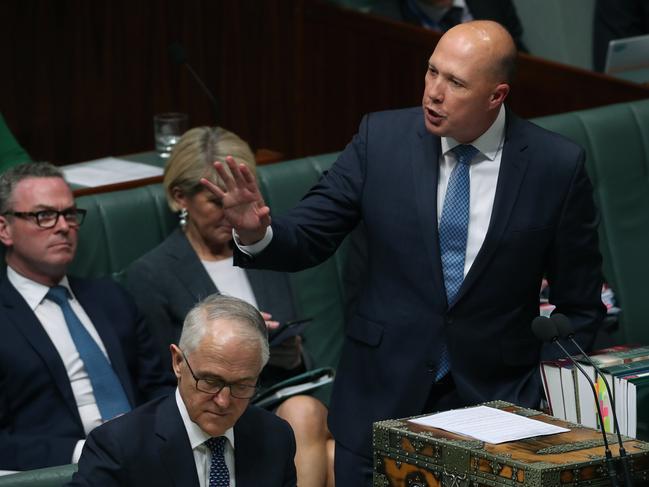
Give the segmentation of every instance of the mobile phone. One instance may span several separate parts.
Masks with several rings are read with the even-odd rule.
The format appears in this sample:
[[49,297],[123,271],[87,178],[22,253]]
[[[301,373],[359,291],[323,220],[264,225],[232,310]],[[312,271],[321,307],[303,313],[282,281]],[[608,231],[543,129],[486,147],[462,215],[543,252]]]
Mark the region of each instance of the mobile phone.
[[313,320],[313,318],[302,318],[300,319],[290,320],[280,324],[279,327],[269,332],[269,342],[270,346],[278,345],[289,338],[301,334],[307,324]]

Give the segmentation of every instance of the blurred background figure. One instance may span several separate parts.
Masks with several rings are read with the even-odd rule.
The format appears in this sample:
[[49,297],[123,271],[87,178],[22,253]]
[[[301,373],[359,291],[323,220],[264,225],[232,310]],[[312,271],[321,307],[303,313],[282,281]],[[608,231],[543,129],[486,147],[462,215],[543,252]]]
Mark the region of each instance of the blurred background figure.
[[604,71],[608,46],[611,40],[642,35],[649,33],[649,0],[597,0],[595,8],[593,32],[593,61],[594,69],[599,72]]
[[524,52],[528,51],[522,41],[523,29],[512,0],[377,0],[370,9],[369,13],[422,26],[426,28],[444,32],[458,24],[474,20],[494,20],[505,26],[512,36],[518,49]]
[[[200,184],[200,179],[205,176],[218,180],[211,164],[229,155],[255,172],[255,159],[247,143],[231,132],[219,127],[197,127],[186,132],[174,148],[165,168],[163,184],[170,208],[179,215],[180,225],[164,242],[134,263],[127,271],[127,285],[145,315],[167,364],[171,364],[169,345],[178,341],[186,313],[201,299],[216,292],[240,298],[257,307],[267,320],[283,322],[297,318],[287,274],[270,271],[244,270],[233,265],[232,228],[223,217],[221,201]],[[307,395],[298,395],[285,400],[275,413],[290,423],[295,433],[297,446],[296,464],[299,486],[323,486],[332,467],[333,441],[326,425],[327,409],[319,400]],[[308,358],[304,356],[299,336],[271,348],[270,361],[261,374],[260,384],[264,387],[307,370]]]

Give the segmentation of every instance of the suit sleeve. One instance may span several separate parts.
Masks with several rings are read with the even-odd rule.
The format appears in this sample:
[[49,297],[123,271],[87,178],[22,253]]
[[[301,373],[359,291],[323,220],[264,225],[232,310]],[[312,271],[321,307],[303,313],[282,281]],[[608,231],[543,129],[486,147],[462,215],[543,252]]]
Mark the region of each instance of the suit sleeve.
[[111,437],[108,429],[99,427],[91,432],[86,441],[78,465],[78,469],[68,486],[81,487],[99,486],[106,487],[128,485],[124,472],[125,467],[123,453],[118,442]]
[[273,239],[266,249],[254,257],[248,255],[235,248],[235,266],[261,268],[293,272],[315,266],[333,255],[348,233],[354,229],[361,217],[362,192],[366,168],[366,149],[371,115],[366,115],[362,120],[359,131],[338,158],[328,172],[324,173],[319,182],[311,188],[298,205],[286,214],[273,220]]
[[28,470],[49,467],[53,465],[62,465],[71,463],[75,445],[80,438],[54,436],[50,434],[32,435],[22,434],[13,432],[8,421],[7,414],[6,399],[3,394],[0,398],[0,470]]
[[152,336],[161,358],[163,367],[168,370],[171,366],[171,357],[169,349],[169,344],[177,342],[178,338],[176,331],[182,329],[182,323],[177,323],[173,316],[170,308],[169,297],[155,277],[157,275],[153,268],[155,264],[148,261],[140,260],[129,267],[126,276],[126,286],[133,297],[138,309],[144,317],[146,325]]
[[138,390],[142,403],[155,398],[160,397],[172,392],[175,386],[175,380],[168,365],[165,367],[143,316],[138,310],[132,298],[125,290],[118,286],[119,290],[123,297],[124,308],[129,310],[129,315],[133,325],[136,350],[134,369],[131,374]]
[[[601,271],[602,258],[599,250],[597,229],[599,221],[599,215],[593,201],[593,190],[584,166],[584,154],[581,150],[557,228],[557,233],[549,259],[546,273],[550,287],[549,302],[556,306],[555,313],[563,313],[571,320],[577,339],[581,346],[587,350],[592,347],[597,330],[605,314],[605,309],[601,301],[601,291],[603,279]],[[544,351],[544,359],[556,355],[555,347],[550,344]]]

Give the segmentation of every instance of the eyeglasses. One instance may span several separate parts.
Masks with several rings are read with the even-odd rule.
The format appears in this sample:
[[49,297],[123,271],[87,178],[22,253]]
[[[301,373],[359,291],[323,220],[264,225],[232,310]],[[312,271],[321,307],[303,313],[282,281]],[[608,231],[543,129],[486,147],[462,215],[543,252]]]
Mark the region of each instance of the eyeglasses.
[[78,227],[83,223],[86,213],[86,209],[69,208],[61,211],[55,210],[44,210],[33,212],[21,212],[9,211],[2,214],[5,215],[10,215],[28,220],[33,220],[40,228],[49,229],[55,227],[60,216],[64,216],[63,217],[69,226]]
[[250,399],[256,394],[259,388],[257,385],[248,385],[237,383],[231,383],[215,378],[211,378],[209,379],[196,377],[183,351],[181,352],[192,376],[196,382],[196,390],[209,394],[217,394],[226,387],[230,389],[230,393],[232,397],[240,399]]

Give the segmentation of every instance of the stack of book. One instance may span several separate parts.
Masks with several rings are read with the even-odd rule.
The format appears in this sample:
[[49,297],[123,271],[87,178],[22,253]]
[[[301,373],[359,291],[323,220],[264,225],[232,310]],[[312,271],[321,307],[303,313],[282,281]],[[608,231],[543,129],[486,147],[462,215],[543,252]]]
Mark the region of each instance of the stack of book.
[[[621,345],[594,352],[588,356],[603,372],[611,388],[616,409],[620,433],[638,439],[649,440],[649,346],[629,345]],[[595,399],[587,379],[573,365],[568,359],[541,362],[541,371],[545,393],[552,415],[561,419],[595,428],[603,427],[607,432],[615,433],[612,411],[612,402],[604,383],[584,357],[574,356],[595,384],[604,424],[599,424]]]

